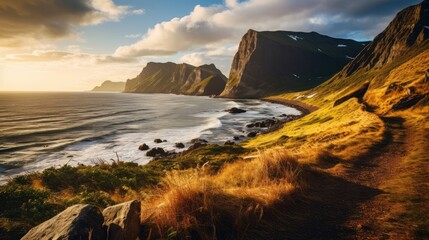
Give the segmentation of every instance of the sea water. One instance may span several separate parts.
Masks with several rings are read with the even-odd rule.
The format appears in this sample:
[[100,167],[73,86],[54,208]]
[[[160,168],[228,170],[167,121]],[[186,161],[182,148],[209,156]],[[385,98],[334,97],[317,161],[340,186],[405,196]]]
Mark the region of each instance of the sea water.
[[[109,161],[119,156],[120,160],[145,164],[151,159],[145,156],[145,152],[138,150],[139,145],[145,143],[152,147],[161,147],[167,150],[176,150],[174,144],[178,142],[184,143],[186,147],[190,146],[189,141],[195,138],[202,138],[214,144],[222,144],[236,136],[245,135],[248,130],[245,125],[254,121],[275,117],[282,114],[299,115],[300,111],[289,107],[257,100],[236,100],[166,94],[93,93],[86,92],[78,93],[10,93],[0,93],[0,182],[4,182],[11,177],[25,173],[43,170],[49,167],[59,167],[65,164],[75,165],[80,164],[94,164],[100,161]],[[233,106],[247,110],[246,114],[231,114],[223,111]],[[168,141],[158,144],[152,142],[156,138]]]

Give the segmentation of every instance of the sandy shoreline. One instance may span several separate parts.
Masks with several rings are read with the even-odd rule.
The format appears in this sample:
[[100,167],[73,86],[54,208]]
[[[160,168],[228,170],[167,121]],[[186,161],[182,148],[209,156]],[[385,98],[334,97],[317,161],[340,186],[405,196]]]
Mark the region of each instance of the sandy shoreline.
[[281,99],[277,98],[263,98],[259,100],[268,102],[280,104],[294,108],[302,112],[304,116],[313,112],[317,110],[318,108],[314,106],[298,101]]

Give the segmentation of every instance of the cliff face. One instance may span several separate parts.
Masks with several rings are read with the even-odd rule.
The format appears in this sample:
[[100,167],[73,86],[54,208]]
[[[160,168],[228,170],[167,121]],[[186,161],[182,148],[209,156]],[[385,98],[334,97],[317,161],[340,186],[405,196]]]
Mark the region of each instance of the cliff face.
[[371,69],[379,69],[386,65],[391,63],[413,47],[422,43],[429,37],[429,1],[425,0],[420,4],[413,6],[407,8],[398,13],[394,19],[384,31],[380,34],[369,44],[365,48],[356,58],[356,59],[346,66],[339,75],[341,77],[346,77],[361,69],[367,71]]
[[150,62],[136,78],[127,80],[125,88],[125,92],[140,93],[169,93],[191,95],[217,95],[224,89],[226,82],[226,77],[213,65],[204,65],[197,67],[188,64],[162,63],[156,63]]
[[367,45],[361,53],[341,71],[335,77],[313,89],[308,93],[316,93],[317,97],[307,100],[310,104],[319,105],[323,99],[335,99],[334,107],[352,98],[356,98],[370,106],[373,111],[379,114],[421,106],[428,105],[429,101],[429,0],[427,0],[417,5],[409,7],[399,12],[385,30],[374,38],[373,42]]
[[97,91],[114,92],[120,92],[124,91],[125,86],[125,82],[114,82],[107,80],[109,81],[105,81],[99,86],[97,86],[92,89],[92,91]]
[[345,39],[336,39],[313,32],[309,33],[280,31],[274,32],[258,32],[253,30],[249,30],[242,39],[240,44],[239,49],[234,58],[231,68],[230,76],[225,89],[221,94],[222,97],[245,98],[255,98],[282,92],[305,90],[315,86],[323,82],[340,70],[360,52],[367,44]]

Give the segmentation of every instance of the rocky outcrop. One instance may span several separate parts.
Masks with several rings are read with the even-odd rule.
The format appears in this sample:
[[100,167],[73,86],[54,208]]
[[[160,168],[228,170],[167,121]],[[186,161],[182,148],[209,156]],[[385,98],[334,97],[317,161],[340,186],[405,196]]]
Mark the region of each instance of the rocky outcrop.
[[141,205],[139,201],[132,201],[116,205],[104,209],[102,213],[104,217],[104,224],[107,228],[107,240],[135,240],[138,238],[140,231],[140,221]]
[[242,98],[258,98],[277,93],[292,91],[304,90],[316,86],[329,78],[340,70],[358,54],[364,47],[366,43],[357,42],[352,40],[331,38],[314,32],[309,33],[281,31],[273,32],[258,32],[253,30],[249,30],[242,39],[232,64],[229,78],[225,90],[221,93],[221,97]]
[[92,91],[112,92],[120,92],[124,91],[125,87],[125,82],[114,82],[107,80],[109,81],[105,81],[99,86],[97,86],[92,89]]
[[98,240],[104,239],[105,234],[102,227],[103,221],[103,215],[97,207],[89,205],[79,204],[68,208],[56,216],[33,228],[21,239],[26,240],[44,239],[61,240],[83,240],[87,239]]
[[134,200],[129,202],[119,204],[105,208],[102,212],[95,206],[84,204],[78,204],[70,207],[49,220],[31,229],[22,239],[27,240],[41,240],[45,239],[60,240],[134,240],[139,239],[140,233],[140,225],[141,205],[139,201]]
[[394,19],[384,31],[375,37],[373,41],[365,47],[361,53],[340,72],[339,77],[347,77],[360,70],[366,71],[379,69],[391,63],[402,56],[413,47],[422,43],[429,38],[429,1],[426,0],[421,3],[407,8],[398,13]]
[[227,78],[213,64],[209,65],[204,65],[197,67],[187,64],[176,64],[171,62],[163,63],[156,63],[150,62],[136,78],[127,80],[125,88],[125,92],[138,93],[169,93],[191,95],[202,95],[206,96],[213,95],[217,95],[221,93],[225,86]]

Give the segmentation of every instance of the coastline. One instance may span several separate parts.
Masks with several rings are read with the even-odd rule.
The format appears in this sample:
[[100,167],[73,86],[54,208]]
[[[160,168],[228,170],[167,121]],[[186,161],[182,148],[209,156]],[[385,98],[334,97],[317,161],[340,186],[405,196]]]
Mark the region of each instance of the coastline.
[[289,100],[273,97],[271,98],[262,98],[259,100],[272,103],[281,104],[290,107],[294,108],[302,112],[302,117],[311,113],[317,110],[318,110],[318,108],[314,106],[298,101],[293,100]]

